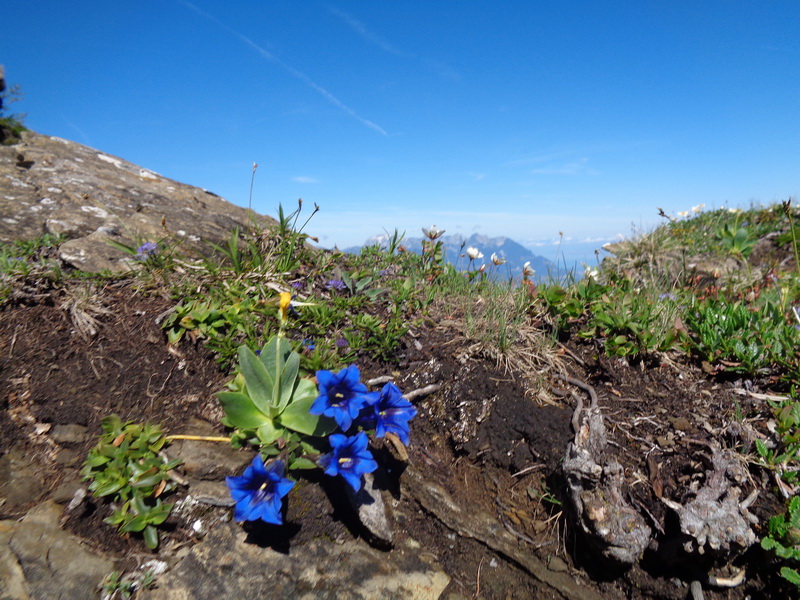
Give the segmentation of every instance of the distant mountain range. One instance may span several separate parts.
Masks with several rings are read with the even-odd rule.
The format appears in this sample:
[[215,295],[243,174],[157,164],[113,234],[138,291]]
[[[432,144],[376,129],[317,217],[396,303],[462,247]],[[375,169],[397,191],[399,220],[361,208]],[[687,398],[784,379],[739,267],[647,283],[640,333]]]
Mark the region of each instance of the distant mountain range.
[[[443,236],[438,240],[443,242],[447,261],[462,271],[475,270],[485,263],[487,272],[493,279],[502,280],[510,277],[517,278],[521,275],[524,263],[529,262],[536,273],[534,281],[547,281],[553,278],[559,278],[563,273],[564,266],[559,267],[551,261],[534,253],[527,248],[507,237],[490,237],[478,234],[474,234],[468,238],[457,234]],[[385,248],[390,236],[383,234],[368,239],[363,246],[357,246],[344,249],[344,252],[358,254],[363,247],[378,245]],[[411,252],[421,253],[424,237],[412,238],[405,237],[401,245]],[[470,261],[466,254],[466,250],[471,247],[476,248],[483,254],[482,258]],[[493,253],[507,260],[505,264],[494,266],[491,259]]]

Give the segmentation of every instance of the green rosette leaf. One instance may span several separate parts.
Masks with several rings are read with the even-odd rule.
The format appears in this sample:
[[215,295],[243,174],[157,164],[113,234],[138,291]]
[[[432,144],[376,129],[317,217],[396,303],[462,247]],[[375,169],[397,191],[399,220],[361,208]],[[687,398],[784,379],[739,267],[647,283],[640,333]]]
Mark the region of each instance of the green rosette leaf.
[[338,426],[333,419],[319,415],[309,415],[309,409],[318,395],[316,387],[312,382],[306,379],[301,379],[298,384],[293,397],[293,401],[288,405],[279,418],[280,424],[289,429],[306,435],[317,436],[326,436],[335,431]]
[[270,418],[256,407],[251,398],[246,394],[238,392],[219,392],[217,395],[222,405],[228,420],[233,427],[244,429],[256,429],[261,426],[270,421]]
[[252,402],[259,411],[268,416],[276,416],[273,404],[274,400],[274,375],[264,364],[265,356],[271,346],[271,342],[263,350],[260,357],[247,347],[242,345],[238,350],[239,360],[239,366],[245,380],[245,387]]

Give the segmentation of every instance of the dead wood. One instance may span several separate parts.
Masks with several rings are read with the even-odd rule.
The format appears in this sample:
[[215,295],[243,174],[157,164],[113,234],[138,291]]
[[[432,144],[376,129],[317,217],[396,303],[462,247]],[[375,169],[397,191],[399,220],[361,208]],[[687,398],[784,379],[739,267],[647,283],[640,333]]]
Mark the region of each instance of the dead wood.
[[638,561],[650,541],[652,532],[640,514],[627,503],[623,490],[624,480],[623,467],[604,453],[608,442],[601,412],[597,404],[597,395],[592,387],[578,380],[565,377],[565,381],[586,391],[591,396],[591,405],[585,409],[582,399],[576,394],[577,405],[572,421],[575,432],[574,441],[568,444],[562,468],[568,487],[571,506],[579,526],[602,556],[611,562],[622,565],[631,565]]

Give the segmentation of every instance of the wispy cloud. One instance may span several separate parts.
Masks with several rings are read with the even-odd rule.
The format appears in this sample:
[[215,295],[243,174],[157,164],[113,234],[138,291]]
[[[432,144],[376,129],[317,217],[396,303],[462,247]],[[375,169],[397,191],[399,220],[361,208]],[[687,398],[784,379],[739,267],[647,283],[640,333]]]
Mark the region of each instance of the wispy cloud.
[[383,50],[394,55],[408,58],[408,54],[398,49],[388,42],[372,32],[365,25],[348,14],[334,7],[328,7],[328,10],[334,15],[340,19],[354,31],[367,41],[379,47]]
[[316,179],[311,177],[305,176],[297,176],[292,178],[292,181],[299,183],[314,184],[319,182],[320,181]]
[[323,97],[330,103],[371,129],[387,137],[387,132],[377,124],[361,116],[354,110],[345,104],[329,91],[318,84],[305,74],[284,62],[254,42],[249,38],[231,28],[212,15],[202,10],[185,0],[178,0],[178,2],[209,20],[240,40],[258,53],[262,58],[279,66],[291,75],[304,83]]
[[398,48],[369,29],[366,25],[349,14],[335,7],[329,6],[328,9],[331,13],[342,21],[352,30],[369,43],[374,45],[386,52],[394,55],[400,57],[412,59],[419,61],[428,68],[439,73],[442,78],[454,81],[460,80],[460,75],[447,65],[439,61],[424,58]]

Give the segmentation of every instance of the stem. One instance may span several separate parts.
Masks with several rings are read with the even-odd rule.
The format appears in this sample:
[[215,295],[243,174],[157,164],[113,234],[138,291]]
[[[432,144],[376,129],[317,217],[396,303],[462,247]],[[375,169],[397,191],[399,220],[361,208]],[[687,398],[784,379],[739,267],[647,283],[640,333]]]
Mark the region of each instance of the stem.
[[791,230],[796,267],[798,274],[800,274],[800,256],[798,252],[798,243],[793,219],[790,206],[791,200],[786,203],[785,212],[789,220]]
[[248,215],[252,222],[256,221],[254,220],[252,213],[252,195],[253,191],[255,174],[258,167],[258,164],[254,162],[252,172],[250,186],[249,194],[248,211]]
[[215,442],[230,442],[232,438],[220,436],[204,436],[192,435],[176,434],[172,435],[166,436],[167,441],[180,440],[204,441]]

